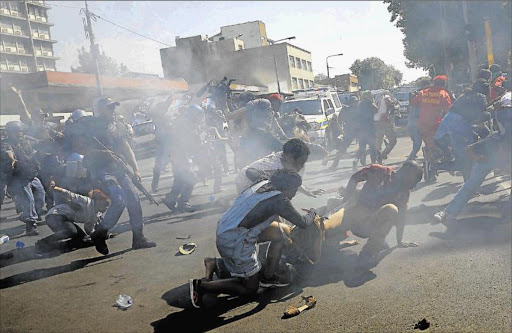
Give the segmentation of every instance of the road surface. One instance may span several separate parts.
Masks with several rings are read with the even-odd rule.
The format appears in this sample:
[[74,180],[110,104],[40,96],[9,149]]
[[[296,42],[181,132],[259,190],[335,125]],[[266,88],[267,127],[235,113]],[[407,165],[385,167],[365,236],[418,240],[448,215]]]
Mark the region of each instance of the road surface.
[[[0,247],[1,254],[13,253],[13,259],[0,261],[0,332],[157,332],[196,331],[237,332],[413,332],[414,324],[425,318],[431,323],[430,332],[511,332],[511,222],[499,219],[499,208],[511,190],[509,178],[490,175],[482,187],[481,195],[473,199],[460,218],[460,226],[448,234],[444,225],[431,225],[431,216],[449,202],[461,185],[461,178],[442,173],[435,184],[420,183],[411,196],[410,209],[404,239],[421,243],[417,248],[397,249],[394,229],[387,238],[392,250],[374,269],[356,274],[354,268],[361,245],[343,249],[324,252],[322,261],[312,269],[305,270],[295,285],[262,293],[257,299],[245,300],[224,298],[208,313],[181,308],[188,292],[188,278],[204,276],[203,257],[217,255],[215,244],[216,223],[234,194],[234,175],[225,177],[225,191],[211,198],[213,181],[206,186],[197,184],[191,203],[199,209],[193,213],[171,215],[164,205],[154,206],[143,200],[146,236],[158,244],[156,248],[132,251],[130,226],[126,212],[114,230],[120,235],[108,241],[110,255],[102,256],[92,247],[40,258],[34,256],[34,242],[50,233],[48,226],[40,226],[40,237],[23,237],[24,226],[18,220],[12,203],[5,204],[1,211],[0,233],[11,235],[11,240]],[[341,184],[345,185],[352,172],[350,153],[336,171],[329,171],[318,161],[308,162],[304,185],[314,189],[323,187],[328,194],[313,199],[299,193],[292,203],[298,208],[322,207]],[[301,296],[313,295],[318,301],[317,306],[295,318],[285,320],[280,317],[288,306],[299,301]],[[399,138],[398,145],[384,164],[400,165],[412,147],[409,138]],[[186,241],[176,238],[189,236],[199,247],[189,256],[177,256],[178,247]],[[128,310],[122,311],[114,306],[118,294],[129,294],[135,302]],[[140,161],[144,182],[149,188],[153,159]],[[171,173],[162,174],[161,188],[156,198],[161,199],[172,183]],[[14,249],[17,241],[25,242],[25,249]]]

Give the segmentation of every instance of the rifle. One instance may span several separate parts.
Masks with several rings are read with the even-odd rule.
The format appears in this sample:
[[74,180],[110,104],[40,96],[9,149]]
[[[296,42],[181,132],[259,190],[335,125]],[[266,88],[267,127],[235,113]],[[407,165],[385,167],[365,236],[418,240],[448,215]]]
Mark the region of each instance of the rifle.
[[114,152],[109,149],[99,140],[95,137],[93,137],[96,142],[106,151],[107,151],[112,159],[116,165],[122,169],[125,174],[129,177],[133,184],[139,191],[143,193],[150,203],[156,204],[158,206],[159,204],[152,195],[148,192],[130,169],[122,159],[121,157],[117,156]]

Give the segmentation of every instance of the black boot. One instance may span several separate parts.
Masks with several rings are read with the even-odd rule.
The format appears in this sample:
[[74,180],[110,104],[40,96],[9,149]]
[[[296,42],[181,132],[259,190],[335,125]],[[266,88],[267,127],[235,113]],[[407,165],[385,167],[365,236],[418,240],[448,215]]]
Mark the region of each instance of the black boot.
[[142,231],[143,230],[133,230],[132,245],[132,249],[137,250],[135,249],[140,249],[156,247],[156,243],[154,242],[149,241],[144,235]]
[[31,222],[26,222],[26,236],[35,236],[39,235],[39,232],[38,232],[36,223],[33,221],[29,221]]
[[96,250],[100,253],[106,256],[109,252],[108,246],[107,246],[106,242],[108,230],[104,230],[101,229],[94,231],[91,236],[91,238],[95,246]]

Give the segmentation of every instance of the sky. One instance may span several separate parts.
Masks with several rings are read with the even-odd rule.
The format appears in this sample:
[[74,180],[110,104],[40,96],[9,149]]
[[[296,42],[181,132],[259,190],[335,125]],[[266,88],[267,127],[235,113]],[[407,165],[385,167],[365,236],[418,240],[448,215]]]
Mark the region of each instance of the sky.
[[[219,32],[221,26],[259,20],[265,22],[268,38],[275,40],[292,36],[297,38],[290,43],[312,52],[313,70],[315,74],[326,73],[326,56],[343,52],[344,56],[329,58],[331,76],[350,72],[349,68],[355,60],[374,56],[380,58],[386,63],[394,66],[404,74],[404,82],[409,82],[426,74],[423,70],[406,68],[403,54],[402,33],[390,21],[390,15],[382,1],[279,1],[150,1],[88,1],[89,10],[99,16],[117,24],[166,44],[175,46],[175,36],[185,37],[200,35],[212,36]],[[138,36],[99,19],[93,25],[94,34],[100,49],[119,63],[125,63],[131,71],[157,74],[163,76],[159,50],[168,46]],[[54,50],[58,58],[57,71],[70,71],[71,66],[78,66],[78,49],[83,46],[89,47],[89,41],[85,37],[80,8],[85,6],[83,1],[46,1],[53,7],[49,12],[49,20],[56,25],[51,30],[52,38],[58,41]]]

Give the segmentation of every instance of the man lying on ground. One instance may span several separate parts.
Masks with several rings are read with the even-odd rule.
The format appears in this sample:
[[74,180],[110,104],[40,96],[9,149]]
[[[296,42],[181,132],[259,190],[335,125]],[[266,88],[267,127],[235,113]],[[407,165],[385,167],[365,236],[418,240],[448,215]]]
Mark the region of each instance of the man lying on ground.
[[[235,180],[238,193],[240,193],[253,184],[253,183],[246,173],[248,169],[254,169],[271,173],[277,170],[285,168],[297,172],[302,178],[305,171],[305,164],[310,154],[310,150],[307,144],[303,141],[299,139],[291,139],[284,144],[282,151],[272,153],[258,160],[243,168]],[[304,186],[300,185],[299,191],[308,196],[313,197],[325,193],[322,189],[311,191]]]
[[[193,307],[200,307],[202,295],[206,293],[248,296],[256,293],[260,285],[264,287],[273,286],[285,286],[289,283],[280,280],[275,274],[284,245],[284,239],[281,232],[289,233],[289,226],[275,222],[279,216],[304,229],[313,223],[316,213],[312,208],[304,217],[298,213],[292,205],[290,200],[294,197],[302,182],[301,177],[294,171],[283,169],[275,172],[267,179],[262,179],[241,193],[231,207],[223,216],[218,223],[216,235],[216,242],[218,251],[231,278],[212,281],[204,281],[197,279],[190,279],[190,290]],[[267,254],[267,262],[264,272],[260,273],[261,264],[258,260],[257,244],[271,241]]]
[[[368,238],[367,242],[359,256],[370,263],[378,263],[378,254],[389,247],[384,239],[395,225],[398,246],[403,248],[417,246],[419,244],[402,241],[410,192],[422,178],[422,169],[415,161],[407,161],[397,170],[391,167],[374,164],[365,167],[353,174],[343,195],[343,199],[338,201],[338,206],[344,206],[324,221],[327,240],[340,233],[344,235],[349,230],[355,235],[362,238]],[[366,182],[360,192],[356,192],[356,187],[359,182]]]

